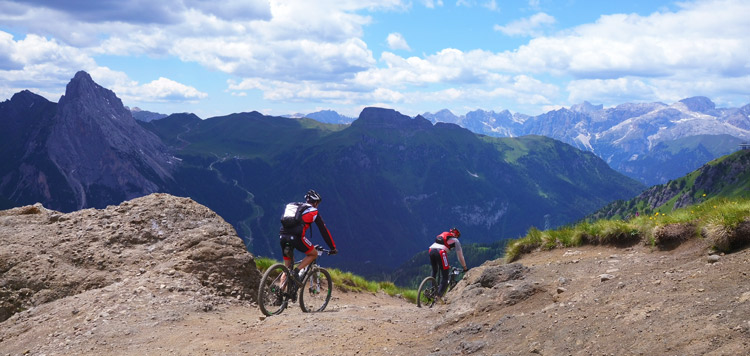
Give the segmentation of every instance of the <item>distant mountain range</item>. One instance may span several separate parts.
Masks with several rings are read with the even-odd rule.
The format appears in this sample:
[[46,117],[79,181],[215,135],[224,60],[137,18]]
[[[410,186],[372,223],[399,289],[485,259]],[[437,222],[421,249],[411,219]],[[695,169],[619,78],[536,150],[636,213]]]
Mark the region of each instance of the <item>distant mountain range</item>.
[[[517,137],[527,135],[540,135],[556,139],[597,155],[606,161],[612,168],[649,186],[663,183],[682,176],[701,166],[708,161],[735,151],[740,143],[750,141],[750,104],[737,108],[719,108],[707,97],[691,97],[670,105],[658,102],[648,103],[626,103],[605,110],[602,105],[593,105],[587,102],[535,116],[513,114],[506,110],[500,112],[475,110],[459,117],[446,109],[421,115],[433,123],[453,123],[477,133],[495,137]],[[323,123],[350,124],[355,118],[343,116],[334,111],[325,110],[313,113],[286,115],[292,118],[310,118]]]
[[145,122],[149,122],[155,120],[161,119],[169,115],[164,114],[143,110],[137,107],[132,108],[125,108],[129,109],[134,119]]
[[301,114],[285,115],[282,117],[293,118],[309,118],[323,123],[338,124],[351,124],[356,118],[349,117],[341,115],[335,111],[331,110],[324,110],[316,112],[307,114]]
[[530,226],[551,227],[575,221],[611,201],[636,196],[645,186],[614,171],[600,158],[562,142],[542,136],[495,138],[473,133],[454,124],[433,123],[420,116],[412,118],[389,109],[367,108],[350,125],[326,124],[314,120],[266,116],[256,112],[232,114],[203,120],[192,114],[176,114],[148,122],[137,122],[112,92],[95,84],[86,72],[78,72],[57,105],[29,92],[20,92],[0,105],[0,123],[3,154],[15,158],[3,161],[0,173],[0,201],[22,206],[40,202],[49,208],[65,211],[116,204],[130,198],[157,191],[190,197],[212,209],[234,226],[252,253],[279,258],[278,238],[279,219],[284,203],[301,200],[304,192],[313,187],[323,195],[321,210],[342,254],[330,260],[331,265],[366,274],[387,273],[430,244],[436,234],[452,226],[460,227],[466,242],[490,243],[524,234]]
[[422,116],[433,122],[453,122],[478,133],[501,137],[514,137],[531,134],[551,137],[596,154],[606,161],[616,170],[649,185],[659,184],[684,175],[710,160],[737,150],[739,143],[750,139],[750,104],[740,108],[716,108],[714,103],[706,97],[692,97],[670,105],[660,103],[624,104],[605,109],[601,105],[595,106],[587,102],[536,116],[477,110],[468,113],[464,116],[456,116],[445,109],[434,114],[427,113]]

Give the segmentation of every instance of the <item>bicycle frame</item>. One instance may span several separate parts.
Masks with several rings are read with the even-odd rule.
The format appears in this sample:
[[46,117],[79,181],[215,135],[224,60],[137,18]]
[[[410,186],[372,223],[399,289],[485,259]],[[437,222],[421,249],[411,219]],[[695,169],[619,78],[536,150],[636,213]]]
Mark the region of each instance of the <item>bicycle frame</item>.
[[[327,250],[317,245],[314,247],[317,251],[317,257],[303,270],[301,270],[302,274],[299,276],[295,276],[298,280],[296,281],[301,282],[306,277],[308,272],[315,269],[321,268],[318,264],[318,258],[324,254],[322,253],[330,253],[330,250]],[[300,264],[303,260],[303,259],[296,261],[292,264],[292,268],[293,267]]]
[[[425,302],[425,306],[431,308],[434,304],[437,297],[437,293],[442,277],[442,273],[439,273],[436,278],[429,276],[424,279],[418,288],[417,299],[417,307],[422,307],[422,297],[426,298]],[[443,296],[452,290],[458,282],[462,273],[457,267],[450,267],[446,290],[443,292]]]
[[[318,312],[324,310],[331,297],[332,281],[329,272],[318,264],[317,257],[302,271],[301,275],[296,275],[284,263],[278,263],[268,268],[261,279],[258,291],[258,304],[262,313],[268,316],[279,314],[286,308],[289,302],[296,303],[299,295],[300,306],[304,312]],[[315,247],[319,256],[331,252],[319,246]],[[303,283],[307,284],[307,280],[311,281],[308,288]],[[300,261],[296,261],[292,266],[299,265]]]

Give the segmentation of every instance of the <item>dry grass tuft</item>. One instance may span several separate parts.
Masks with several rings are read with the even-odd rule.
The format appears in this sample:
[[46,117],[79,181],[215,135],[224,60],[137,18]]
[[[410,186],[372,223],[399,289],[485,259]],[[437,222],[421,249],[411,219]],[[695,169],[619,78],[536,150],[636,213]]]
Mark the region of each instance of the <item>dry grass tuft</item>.
[[731,252],[750,244],[750,218],[746,218],[745,220],[734,227],[720,224],[712,223],[706,225],[703,230],[703,235],[712,242],[713,246],[719,251],[724,252]]

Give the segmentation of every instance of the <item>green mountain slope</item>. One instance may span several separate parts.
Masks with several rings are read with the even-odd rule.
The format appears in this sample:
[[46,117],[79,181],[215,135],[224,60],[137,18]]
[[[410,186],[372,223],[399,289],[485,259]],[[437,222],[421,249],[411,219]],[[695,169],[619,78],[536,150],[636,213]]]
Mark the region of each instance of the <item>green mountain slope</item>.
[[[164,141],[172,143],[184,166],[175,174],[176,189],[210,207],[235,226],[251,250],[258,255],[279,258],[278,235],[279,217],[286,202],[301,200],[305,191],[312,188],[324,195],[320,211],[342,252],[331,263],[358,273],[373,274],[391,271],[429,245],[436,234],[452,226],[460,227],[467,243],[490,243],[522,234],[531,226],[557,226],[579,219],[610,201],[637,195],[644,187],[612,170],[601,159],[558,141],[538,136],[515,138],[492,138],[474,134],[453,124],[433,124],[420,117],[412,119],[393,110],[366,108],[350,126],[322,124],[313,121],[264,116],[258,113],[244,113],[179,124],[157,120],[150,126]],[[313,242],[322,243],[314,230]]]
[[683,176],[690,171],[685,167],[698,167],[715,158],[734,152],[743,140],[729,135],[697,135],[659,143],[647,153],[623,162],[618,166],[619,171],[648,184],[653,185]]
[[750,198],[750,150],[741,150],[709,162],[700,168],[681,178],[670,181],[664,184],[654,186],[646,190],[633,199],[614,201],[586,218],[592,220],[606,218],[624,218],[638,214],[667,213],[676,209],[699,203],[712,198]]

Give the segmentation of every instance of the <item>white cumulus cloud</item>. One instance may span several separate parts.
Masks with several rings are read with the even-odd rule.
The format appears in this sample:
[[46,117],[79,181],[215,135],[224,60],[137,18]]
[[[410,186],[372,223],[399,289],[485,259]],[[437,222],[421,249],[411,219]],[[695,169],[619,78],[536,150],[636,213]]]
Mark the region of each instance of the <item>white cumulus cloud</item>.
[[[34,88],[46,94],[60,95],[75,71],[86,70],[101,84],[130,99],[160,101],[196,101],[207,97],[206,90],[156,76],[145,84],[138,84],[125,73],[96,63],[100,55],[121,58],[167,58],[195,64],[227,76],[227,93],[246,96],[248,91],[259,91],[266,100],[284,102],[346,103],[355,107],[375,103],[417,103],[424,99],[442,105],[449,99],[514,104],[521,109],[538,105],[549,107],[585,100],[613,105],[626,100],[668,101],[699,94],[732,102],[748,95],[750,44],[749,0],[688,0],[649,15],[615,14],[602,16],[594,22],[554,32],[556,18],[542,11],[520,20],[495,26],[495,30],[512,37],[534,37],[519,47],[499,52],[484,48],[440,48],[416,55],[401,33],[393,32],[385,40],[390,50],[376,55],[366,41],[365,30],[377,20],[373,13],[408,13],[414,4],[442,11],[443,1],[367,0],[234,0],[218,3],[200,0],[130,1],[105,1],[93,2],[38,0],[18,1],[0,0],[0,23],[6,28],[30,33],[23,38],[14,38],[10,32],[0,32],[0,94]],[[496,10],[503,3],[494,0],[459,0],[454,4],[467,11],[483,7]],[[537,12],[544,5],[538,0],[529,0],[520,5]]]
[[540,36],[543,32],[543,28],[552,25],[556,22],[555,18],[543,12],[539,12],[531,16],[531,17],[518,20],[511,22],[505,25],[495,25],[494,29],[503,33],[509,36]]
[[390,33],[387,37],[387,42],[390,49],[395,50],[402,50],[411,51],[411,49],[406,41],[400,33]]
[[201,92],[194,88],[166,78],[160,77],[159,79],[143,85],[138,89],[142,101],[191,101],[207,97],[206,93]]

